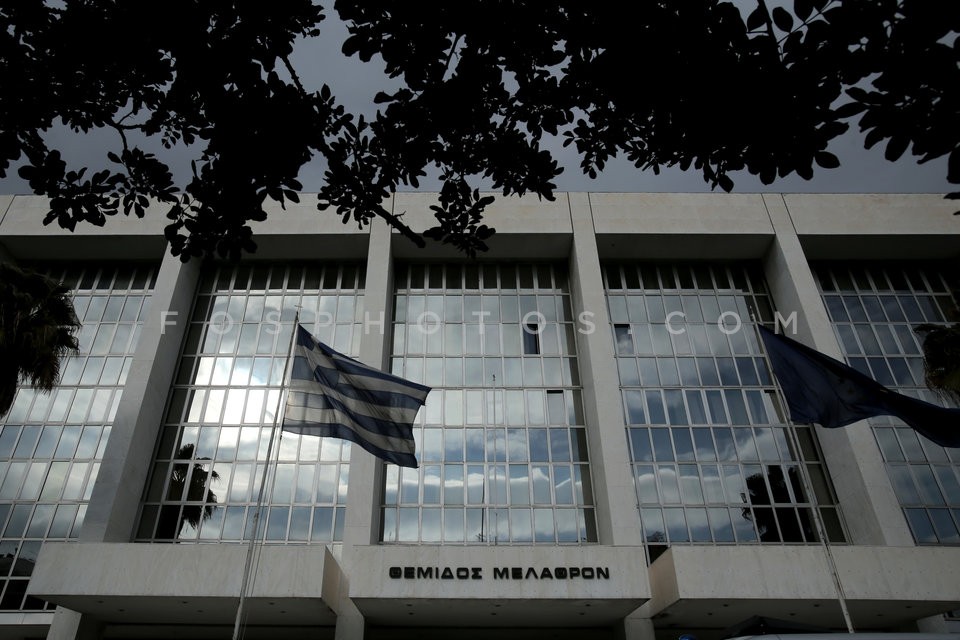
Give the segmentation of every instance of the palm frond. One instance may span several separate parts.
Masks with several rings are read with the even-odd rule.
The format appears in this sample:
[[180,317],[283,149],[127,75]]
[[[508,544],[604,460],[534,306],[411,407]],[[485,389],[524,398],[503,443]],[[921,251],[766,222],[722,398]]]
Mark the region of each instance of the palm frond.
[[76,332],[81,325],[74,312],[69,288],[41,274],[6,263],[0,263],[0,357],[0,415],[6,414],[12,404],[18,384],[26,382],[40,391],[49,392],[59,383],[61,364],[66,356],[76,351],[78,347]]

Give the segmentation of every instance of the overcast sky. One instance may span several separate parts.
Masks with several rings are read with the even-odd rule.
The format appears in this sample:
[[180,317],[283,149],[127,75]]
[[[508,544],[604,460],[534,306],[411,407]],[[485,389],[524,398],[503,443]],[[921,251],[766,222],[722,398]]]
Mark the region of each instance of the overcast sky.
[[[883,159],[884,142],[868,151],[863,148],[862,136],[852,126],[847,135],[834,141],[830,149],[841,161],[840,168],[829,170],[816,167],[814,178],[808,182],[794,175],[778,180],[768,187],[746,172],[732,174],[736,192],[834,192],[861,193],[866,192],[945,193],[953,189],[946,180],[946,157],[921,166],[907,153],[895,164]],[[295,52],[293,62],[308,88],[318,88],[324,82],[329,85],[340,102],[355,112],[372,115],[375,108],[372,99],[376,92],[396,86],[382,74],[382,68],[374,63],[364,64],[355,58],[347,59],[339,51],[346,34],[343,24],[330,16],[321,25],[321,37],[301,42]],[[549,148],[565,172],[556,180],[560,191],[653,192],[701,192],[711,190],[698,172],[664,168],[659,176],[650,171],[641,172],[624,159],[610,161],[603,173],[592,181],[579,170],[579,161],[572,147],[564,149],[558,142]],[[106,167],[105,151],[119,147],[113,131],[77,136],[62,127],[48,134],[48,140],[63,151],[66,160],[74,166],[89,166],[94,170]],[[146,145],[171,166],[180,184],[188,177],[191,150],[181,148],[167,153],[158,145]],[[303,166],[300,176],[305,192],[316,191],[322,183],[324,164],[318,160]],[[17,176],[15,168],[7,178],[0,180],[0,193],[30,193],[29,186]],[[433,191],[439,188],[438,182],[429,178],[420,182],[422,190]]]

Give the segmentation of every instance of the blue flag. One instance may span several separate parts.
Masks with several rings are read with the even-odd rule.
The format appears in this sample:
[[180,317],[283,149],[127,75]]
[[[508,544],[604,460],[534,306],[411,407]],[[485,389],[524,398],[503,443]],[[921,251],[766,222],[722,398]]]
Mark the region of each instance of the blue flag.
[[298,323],[293,350],[293,365],[282,429],[289,432],[346,439],[359,445],[377,457],[401,466],[416,468],[415,447],[412,426],[420,407],[424,404],[430,388],[383,372],[352,359],[319,342]]
[[898,418],[928,439],[944,447],[960,447],[960,409],[948,409],[894,392],[856,370],[785,336],[775,334],[764,327],[760,327],[761,335],[774,372],[788,404],[792,421],[796,423],[818,423],[827,428],[842,427],[862,419],[880,415],[890,415]]

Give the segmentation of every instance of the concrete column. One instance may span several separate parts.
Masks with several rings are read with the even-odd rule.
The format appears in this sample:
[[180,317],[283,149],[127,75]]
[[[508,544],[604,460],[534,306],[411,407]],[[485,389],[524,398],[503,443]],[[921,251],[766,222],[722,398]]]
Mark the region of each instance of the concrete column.
[[97,480],[94,486],[80,537],[80,541],[115,542],[129,542],[133,534],[143,489],[148,477],[160,427],[163,422],[167,398],[178,362],[182,340],[188,326],[200,270],[199,260],[193,260],[185,265],[167,252],[163,259],[132,365],[129,372]]
[[[830,476],[838,496],[842,512],[852,544],[873,545],[914,546],[913,539],[886,472],[882,456],[871,429],[865,420],[843,428],[827,429],[817,426],[816,431]],[[796,311],[797,340],[833,358],[844,360],[828,315],[784,200],[780,194],[765,194],[763,198],[776,235],[764,261],[765,274],[778,310],[786,318]]]
[[79,613],[58,606],[55,612],[54,618],[47,636],[47,640],[96,640],[102,637],[103,624]]
[[0,227],[2,225],[7,213],[13,202],[15,197],[14,195],[0,195]]
[[349,598],[345,597],[341,603],[340,610],[338,611],[335,632],[335,640],[362,640],[365,632],[365,621],[363,616]]
[[[97,480],[94,486],[80,537],[80,541],[101,542],[129,542],[133,534],[143,488],[147,480],[168,394],[178,361],[182,339],[187,328],[200,270],[199,260],[184,264],[177,258],[165,253],[150,301],[149,313],[144,321],[139,342],[124,388]],[[59,640],[90,640],[101,637],[102,625],[98,620],[58,606],[47,637]]]
[[917,632],[924,633],[934,633],[943,634],[952,632],[943,614],[919,619],[916,622],[916,626]]
[[[371,224],[364,290],[364,312],[369,321],[364,324],[359,357],[364,363],[387,370],[389,363],[389,335],[392,320],[393,276],[391,245],[391,228],[384,222],[376,220]],[[383,485],[385,463],[355,444],[351,449],[350,478],[348,489],[342,553],[342,566],[347,577],[356,570],[353,547],[379,543],[381,489]],[[337,618],[336,640],[362,640],[366,623],[362,615],[349,598],[349,582],[344,584]]]
[[620,625],[615,628],[615,637],[619,640],[655,640],[655,630],[652,620],[648,618],[635,617],[631,615],[625,618]]
[[[377,220],[371,225],[364,292],[364,311],[370,322],[363,329],[359,359],[369,365],[387,370],[389,362],[389,341],[387,337],[392,319],[392,285],[391,230],[387,224]],[[347,499],[344,533],[344,559],[349,563],[349,548],[356,544],[366,545],[378,542],[380,521],[379,505],[385,463],[355,444],[351,449],[350,476]]]
[[574,312],[595,325],[593,329],[585,322],[577,322],[578,361],[581,380],[597,520],[599,543],[607,545],[641,545],[643,541],[637,508],[637,498],[629,462],[624,416],[618,375],[589,198],[586,193],[568,194],[573,235],[573,245],[570,262],[571,295]]

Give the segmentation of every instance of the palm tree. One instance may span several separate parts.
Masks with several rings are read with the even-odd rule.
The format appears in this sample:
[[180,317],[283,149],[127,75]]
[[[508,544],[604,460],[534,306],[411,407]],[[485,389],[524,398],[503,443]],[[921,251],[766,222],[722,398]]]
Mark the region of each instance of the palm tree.
[[[213,470],[208,471],[198,461],[210,459],[202,456],[192,463],[192,471],[190,462],[175,462],[167,494],[192,504],[185,504],[181,512],[161,510],[156,535],[156,539],[174,540],[178,539],[185,523],[194,529],[198,529],[202,521],[211,517],[219,500],[213,490],[207,487],[207,478],[211,478],[211,483],[219,480],[219,474]],[[195,446],[187,443],[178,450],[176,456],[177,460],[192,460],[194,456]],[[189,483],[186,482],[189,474]]]
[[936,325],[926,324],[918,326],[915,331],[923,336],[923,350],[926,382],[928,386],[954,401],[960,403],[960,323],[949,325]]
[[59,381],[61,361],[64,357],[78,348],[78,341],[75,332],[81,326],[74,312],[69,289],[64,285],[41,274],[0,261],[0,417],[8,412],[14,399],[18,384],[25,382],[44,392],[50,392]]

